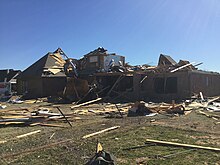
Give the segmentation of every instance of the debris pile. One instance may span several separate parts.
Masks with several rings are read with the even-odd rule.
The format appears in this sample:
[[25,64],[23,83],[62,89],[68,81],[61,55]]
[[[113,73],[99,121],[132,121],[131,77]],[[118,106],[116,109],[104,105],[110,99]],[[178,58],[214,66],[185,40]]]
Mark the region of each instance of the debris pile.
[[128,112],[128,117],[135,116],[145,116],[151,114],[149,113],[153,113],[153,111],[151,111],[146,105],[145,107],[145,102],[141,101],[143,102],[135,102],[131,107]]
[[174,104],[160,103],[146,103],[143,101],[139,102],[135,102],[131,107],[128,112],[128,116],[130,117],[131,116],[153,116],[157,114],[167,114],[178,115],[182,115],[186,114],[186,112],[185,108],[183,104],[178,104],[172,103]]
[[[0,125],[15,125],[32,126],[39,125],[43,126],[62,127],[67,127],[65,126],[56,124],[57,123],[63,122],[65,121],[69,123],[72,126],[68,120],[67,118],[72,118],[73,120],[73,115],[69,114],[68,115],[64,115],[61,110],[57,107],[60,112],[61,113],[55,113],[50,110],[50,108],[42,108],[42,107],[35,110],[31,110],[28,108],[7,109],[4,109],[0,111]],[[55,122],[55,124],[54,123],[51,122]]]
[[[97,98],[99,99],[91,100],[91,101],[76,105],[75,105],[71,107],[74,111],[73,112],[74,114],[85,115],[91,115],[89,114],[96,115],[100,115],[104,116],[108,118],[121,118],[127,113],[130,106],[130,104],[115,104],[107,103],[93,104],[90,103],[93,103],[101,100],[101,98]],[[83,108],[78,109],[78,108],[82,106],[84,106],[85,107],[81,107]],[[92,104],[90,106],[87,104]],[[87,105],[88,106],[86,106],[83,105]]]

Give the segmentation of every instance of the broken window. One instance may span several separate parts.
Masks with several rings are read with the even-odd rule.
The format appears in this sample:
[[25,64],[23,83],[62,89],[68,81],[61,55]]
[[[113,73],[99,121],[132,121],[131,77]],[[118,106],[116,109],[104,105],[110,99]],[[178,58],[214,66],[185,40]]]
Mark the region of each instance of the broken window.
[[154,89],[156,93],[160,94],[164,94],[177,93],[177,77],[169,77],[167,78],[155,78],[154,83]]
[[154,83],[154,88],[156,93],[160,94],[165,93],[164,89],[165,79],[166,78],[155,78]]
[[166,79],[165,92],[166,93],[177,93],[177,77],[170,77]]
[[98,56],[93,56],[89,57],[89,59],[90,63],[97,62],[98,62]]

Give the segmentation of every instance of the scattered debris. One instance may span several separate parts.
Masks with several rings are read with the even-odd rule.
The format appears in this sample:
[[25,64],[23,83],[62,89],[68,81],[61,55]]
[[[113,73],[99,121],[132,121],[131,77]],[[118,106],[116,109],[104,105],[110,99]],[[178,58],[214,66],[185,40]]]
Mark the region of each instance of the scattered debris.
[[213,114],[209,114],[204,112],[200,110],[196,112],[203,115],[204,115],[210,118],[217,119],[215,118],[220,119],[220,115]]
[[145,106],[145,102],[135,102],[131,107],[128,112],[128,117],[135,116],[145,116],[150,114],[154,112],[152,111],[147,107]]
[[33,110],[31,111],[25,108],[15,109],[5,109],[1,111],[0,116],[0,125],[9,125],[18,124],[34,126],[37,125],[45,126],[60,127],[65,127],[65,126],[49,123],[47,122],[51,122],[53,121],[58,122],[63,122],[63,118],[70,126],[72,126],[68,119],[66,118],[71,118],[73,117],[72,114],[65,115],[60,109],[58,109],[60,113],[56,113],[52,112],[47,108],[44,108],[42,107],[37,110]]
[[24,102],[25,101],[20,100],[20,98],[16,98],[18,99],[10,100],[10,103],[16,104],[20,104]]
[[133,104],[129,110],[128,115],[129,116],[154,116],[158,114],[164,114],[164,113],[176,115],[175,114],[181,115],[188,114],[189,112],[185,110],[185,108],[183,104],[178,104],[172,103],[174,104],[156,103],[146,103],[142,101],[141,102],[137,102]]

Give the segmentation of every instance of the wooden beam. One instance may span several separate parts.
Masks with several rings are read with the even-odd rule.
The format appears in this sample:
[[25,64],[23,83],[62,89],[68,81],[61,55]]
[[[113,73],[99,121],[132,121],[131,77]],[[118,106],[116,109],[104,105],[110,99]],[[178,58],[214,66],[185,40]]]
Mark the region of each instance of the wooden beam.
[[151,139],[146,139],[146,142],[150,142],[164,145],[170,145],[174,146],[183,147],[193,148],[202,149],[214,151],[218,151],[219,153],[220,149],[220,148],[216,148],[210,147],[202,146],[187,144],[179,143],[164,141],[155,140]]
[[38,125],[43,126],[54,127],[67,128],[67,126],[65,126],[54,124],[40,123],[34,123],[30,124],[30,126],[34,126]]
[[148,76],[146,75],[140,82],[141,85]]
[[196,62],[191,62],[193,63],[186,64],[175,69],[170,71],[172,73],[173,73],[188,66],[192,65]]
[[124,78],[123,75],[120,75],[113,85],[109,91],[108,90],[107,96],[109,96],[112,91],[119,82]]
[[17,138],[21,138],[35,134],[41,132],[41,130],[36,130],[38,131],[35,131],[24,134],[17,136],[15,137]]
[[113,126],[115,127],[111,127],[97,132],[86,135],[81,138],[85,139],[99,134],[113,130],[120,128],[120,126]]
[[72,106],[71,109],[72,109],[82,106],[87,105],[92,103],[97,102],[101,100],[102,100],[102,98],[98,98],[94,100],[93,100],[80,104]]
[[5,109],[0,111],[1,113],[5,112],[14,111],[24,111],[22,110],[30,112],[31,111],[27,108],[17,108],[15,109]]
[[5,143],[11,140],[17,139],[18,137],[18,139],[21,138],[35,134],[41,132],[41,130],[37,130],[37,131],[30,132],[25,134],[19,135],[15,137],[8,140],[6,140],[0,141],[0,144]]
[[118,106],[117,105],[116,103],[115,106],[117,109],[121,117],[122,119],[123,117],[123,115],[120,110]]

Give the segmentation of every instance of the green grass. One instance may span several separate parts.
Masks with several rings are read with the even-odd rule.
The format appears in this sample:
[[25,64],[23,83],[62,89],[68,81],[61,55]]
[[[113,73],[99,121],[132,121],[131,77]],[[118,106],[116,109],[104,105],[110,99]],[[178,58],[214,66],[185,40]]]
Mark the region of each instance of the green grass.
[[[33,135],[20,139],[10,140],[6,143],[0,145],[0,164],[2,165],[6,164],[17,165],[21,164],[26,165],[34,164],[38,165],[53,164],[63,164],[80,165],[85,163],[89,158],[93,156],[96,150],[97,139],[103,146],[103,148],[113,154],[117,159],[117,163],[120,165],[132,165],[141,164],[156,165],[160,164],[169,165],[182,165],[194,164],[192,165],[211,164],[216,165],[220,164],[220,153],[203,150],[193,150],[188,148],[169,146],[152,145],[147,145],[141,148],[128,150],[127,148],[136,146],[145,145],[146,139],[152,139],[199,145],[208,146],[219,147],[219,138],[215,139],[211,139],[211,135],[219,136],[220,132],[212,133],[208,133],[206,129],[203,131],[190,128],[190,122],[188,128],[183,129],[178,127],[166,125],[158,125],[149,122],[152,118],[145,118],[105,119],[99,116],[85,117],[90,120],[81,120],[72,122],[74,128],[62,128],[42,127],[38,126],[32,127],[4,127],[0,128],[0,134],[1,140],[10,139],[16,136],[40,129],[41,133]],[[83,136],[115,125],[120,125],[121,128],[86,139],[82,139]],[[51,147],[37,150],[33,152],[26,152],[30,149],[35,149],[41,146],[50,144],[56,142],[65,140],[68,139],[72,139],[71,141]],[[172,119],[168,117],[159,120],[159,117],[155,120],[171,121]],[[177,122],[187,117],[186,115],[184,118],[177,118],[173,121]],[[164,159],[164,156],[175,153],[177,154]],[[209,126],[210,119],[203,125]],[[55,133],[52,139],[49,137],[54,133]],[[184,122],[182,125],[187,127]],[[66,123],[62,123],[63,125],[67,125]],[[205,144],[200,144],[201,141]],[[204,121],[198,121],[201,123]]]

